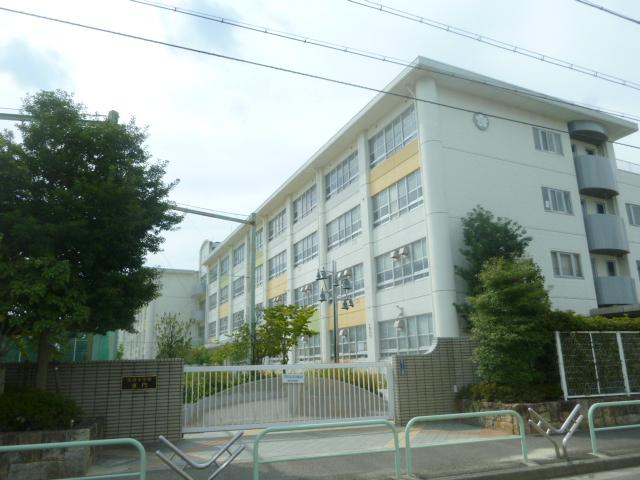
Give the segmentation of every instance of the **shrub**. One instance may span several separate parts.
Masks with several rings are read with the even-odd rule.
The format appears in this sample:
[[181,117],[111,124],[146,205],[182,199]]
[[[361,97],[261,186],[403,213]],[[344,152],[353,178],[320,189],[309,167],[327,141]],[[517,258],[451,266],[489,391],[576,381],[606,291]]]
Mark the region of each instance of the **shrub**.
[[23,390],[19,391],[9,392],[0,395],[0,431],[19,431],[69,429],[80,419],[82,412],[80,408],[73,400],[65,398],[61,395],[40,390]]
[[550,320],[554,330],[567,331],[640,331],[640,318],[620,317],[609,318],[600,316],[586,316],[577,314],[571,311],[559,311],[557,310],[550,313]]
[[562,392],[559,386],[554,384],[505,385],[493,383],[480,383],[469,387],[468,392],[472,400],[482,401],[512,403],[520,402],[527,403],[537,403],[545,401],[553,401],[558,400],[562,397]]

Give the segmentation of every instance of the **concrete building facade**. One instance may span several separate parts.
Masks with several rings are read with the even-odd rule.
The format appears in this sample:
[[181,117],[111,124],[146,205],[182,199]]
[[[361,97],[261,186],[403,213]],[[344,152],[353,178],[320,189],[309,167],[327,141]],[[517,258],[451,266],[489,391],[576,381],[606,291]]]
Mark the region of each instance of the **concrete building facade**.
[[318,270],[336,264],[341,276],[349,278],[353,287],[348,298],[353,307],[338,313],[341,358],[375,360],[396,354],[428,352],[437,337],[457,337],[465,334],[453,304],[463,300],[466,286],[455,274],[454,265],[463,265],[461,219],[477,205],[522,224],[533,239],[527,252],[543,270],[554,308],[584,313],[633,311],[637,308],[640,252],[640,175],[620,169],[611,143],[638,130],[631,122],[420,57],[413,68],[407,68],[384,89],[394,94],[379,94],[318,151],[255,211],[257,216],[256,266],[247,264],[248,226],[239,227],[220,244],[201,252],[200,275],[206,289],[204,342],[212,347],[226,340],[248,317],[247,280],[250,268],[255,268],[257,307],[281,303],[318,304],[312,325],[320,334],[300,341],[296,361],[330,361],[333,322],[329,302],[321,302],[322,284],[316,281]]
[[201,294],[203,288],[196,270],[161,269],[158,281],[160,288],[160,293],[158,297],[146,305],[137,313],[133,327],[137,333],[120,331],[118,335],[118,344],[123,351],[123,358],[132,360],[155,359],[157,351],[156,340],[156,323],[166,314],[177,314],[180,320],[194,320],[191,334],[194,345],[201,344],[205,334],[204,323],[205,304]]

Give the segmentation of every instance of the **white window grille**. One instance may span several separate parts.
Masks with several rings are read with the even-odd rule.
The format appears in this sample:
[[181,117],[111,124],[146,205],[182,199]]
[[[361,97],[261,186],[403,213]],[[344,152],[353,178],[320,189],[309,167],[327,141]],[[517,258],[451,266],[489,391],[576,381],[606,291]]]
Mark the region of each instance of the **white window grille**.
[[372,197],[372,204],[374,227],[389,222],[394,218],[412,210],[423,203],[422,185],[419,169]]
[[230,287],[226,286],[219,289],[219,301],[220,305],[221,305],[228,302],[229,294],[229,288]]
[[240,277],[240,278],[235,279],[232,284],[232,294],[233,298],[240,296],[244,293],[244,277]]
[[382,321],[378,324],[380,354],[382,358],[400,354],[414,354],[423,353],[429,351],[434,343],[435,337],[433,325],[432,314],[423,314],[415,316],[405,317],[390,320]]
[[317,205],[317,193],[316,186],[314,185],[307,190],[301,195],[293,202],[293,222],[295,223],[311,213]]
[[294,290],[294,304],[302,306],[308,306],[313,305],[318,303],[319,301],[320,288],[318,282],[315,281],[308,284],[302,286]]
[[348,157],[337,166],[325,175],[325,194],[327,199],[328,199],[343,190],[357,179],[358,173],[357,151],[348,156]]
[[583,278],[580,259],[580,255],[576,253],[553,251],[551,253],[554,276],[558,277],[575,278]]
[[318,256],[318,232],[313,232],[313,233],[304,238],[293,245],[294,253],[294,266],[297,266],[307,262]]
[[561,138],[559,133],[549,130],[542,129],[537,127],[533,127],[534,143],[536,150],[562,155],[563,153]]
[[275,238],[285,231],[287,226],[286,215],[286,209],[284,209],[273,218],[273,219],[268,222],[268,239],[271,240]]
[[408,245],[396,249],[376,257],[376,280],[378,289],[390,288],[397,285],[413,281],[425,277],[429,275],[429,269],[428,260],[426,252],[426,239],[421,239]]
[[244,322],[244,310],[240,310],[242,311],[234,312],[232,315],[232,321],[233,327],[232,325],[233,332],[235,332],[239,331]]
[[545,211],[569,214],[573,214],[570,192],[546,187],[542,187],[542,191],[543,203]]
[[233,250],[232,259],[233,257],[233,266],[236,266],[240,264],[244,261],[245,255],[245,245],[244,243],[240,245],[240,246]]
[[387,158],[395,152],[405,146],[415,138],[417,134],[417,126],[415,114],[415,109],[412,104],[409,108],[395,118],[369,140],[369,154],[370,167],[372,168]]
[[271,279],[282,274],[286,272],[287,268],[286,250],[284,250],[268,260],[268,265],[269,279]]
[[327,224],[327,246],[328,250],[340,245],[358,236],[361,232],[361,226],[360,207],[359,205]]

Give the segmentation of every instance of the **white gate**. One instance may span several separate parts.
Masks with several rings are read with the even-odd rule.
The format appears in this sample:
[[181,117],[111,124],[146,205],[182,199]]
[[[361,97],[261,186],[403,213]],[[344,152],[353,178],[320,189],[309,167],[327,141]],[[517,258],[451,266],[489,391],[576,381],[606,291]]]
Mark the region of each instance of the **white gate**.
[[185,378],[183,432],[194,432],[254,428],[285,423],[308,423],[340,420],[393,418],[393,381],[391,364],[375,363],[272,365],[248,366],[184,366]]

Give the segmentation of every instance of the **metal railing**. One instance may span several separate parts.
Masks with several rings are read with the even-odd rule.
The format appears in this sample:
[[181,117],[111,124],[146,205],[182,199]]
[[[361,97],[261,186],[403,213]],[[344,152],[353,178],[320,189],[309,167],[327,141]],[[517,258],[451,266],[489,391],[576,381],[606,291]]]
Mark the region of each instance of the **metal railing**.
[[92,440],[31,444],[0,446],[0,453],[23,452],[21,451],[58,449],[92,447],[98,447],[120,445],[130,445],[136,448],[140,456],[139,461],[139,471],[135,472],[130,472],[100,475],[96,476],[68,477],[59,480],[98,480],[130,477],[138,476],[139,480],[146,480],[147,461],[146,456],[146,452],[143,446],[139,441],[129,438],[123,438],[119,439],[112,439]]
[[594,404],[589,408],[588,415],[588,422],[593,455],[597,455],[597,446],[596,431],[606,431],[627,429],[636,428],[640,428],[640,424],[618,425],[617,426],[601,427],[596,428],[594,422],[594,414],[598,409],[614,407],[634,406],[636,405],[640,406],[640,400],[632,400],[628,401],[604,402]]
[[316,364],[237,366],[185,366],[183,432],[202,432],[206,431],[255,428],[285,423],[307,423],[339,420],[387,419],[393,416],[393,383],[391,365],[387,363],[356,363],[347,364]]
[[398,433],[393,423],[387,420],[366,420],[364,421],[340,422],[313,424],[292,425],[269,427],[259,433],[255,440],[253,448],[253,480],[259,480],[260,472],[260,464],[302,460],[315,460],[323,458],[327,458],[351,455],[359,455],[383,452],[389,452],[390,448],[380,449],[374,449],[363,451],[343,451],[336,453],[328,453],[316,455],[288,457],[280,457],[273,459],[261,459],[259,455],[259,448],[261,440],[267,435],[271,433],[277,433],[310,430],[329,429],[341,429],[351,427],[366,427],[383,426],[388,428],[392,433],[394,444],[394,468],[396,480],[400,480],[401,470],[400,451]]
[[[408,475],[413,475],[413,455],[412,448],[425,448],[437,446],[451,446],[472,443],[488,442],[508,440],[519,438],[521,443],[522,454],[524,463],[528,463],[528,451],[526,439],[525,425],[522,416],[512,410],[498,410],[494,411],[472,412],[463,413],[412,417],[407,424],[405,428],[406,470]],[[496,437],[478,439],[470,439],[452,442],[436,443],[414,447],[411,446],[411,429],[415,423],[476,418],[502,416],[513,416],[517,420],[519,429],[519,435],[508,435]]]

